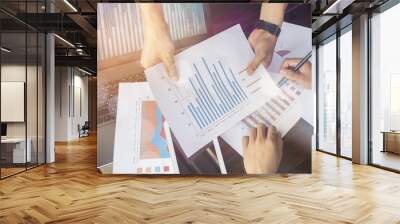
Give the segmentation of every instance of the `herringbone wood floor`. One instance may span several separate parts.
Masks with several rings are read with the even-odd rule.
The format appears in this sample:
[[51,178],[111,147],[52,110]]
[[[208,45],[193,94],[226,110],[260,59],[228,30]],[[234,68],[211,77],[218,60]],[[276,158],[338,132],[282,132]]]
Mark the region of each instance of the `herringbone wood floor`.
[[400,175],[367,166],[352,165],[351,162],[318,152],[313,152],[313,175],[301,175],[253,177],[231,177],[227,178],[209,177],[140,177],[118,176],[97,176],[96,171],[96,139],[92,137],[80,141],[57,145],[56,163],[40,167],[7,179],[0,181],[0,223],[176,223],[343,223],[400,223]]

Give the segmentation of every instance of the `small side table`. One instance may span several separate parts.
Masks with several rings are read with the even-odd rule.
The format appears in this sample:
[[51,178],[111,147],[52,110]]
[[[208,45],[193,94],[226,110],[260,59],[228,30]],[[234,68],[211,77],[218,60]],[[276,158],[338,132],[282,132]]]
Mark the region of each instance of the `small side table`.
[[400,154],[400,131],[384,131],[380,132],[383,134],[383,148],[382,152],[389,152],[393,153]]

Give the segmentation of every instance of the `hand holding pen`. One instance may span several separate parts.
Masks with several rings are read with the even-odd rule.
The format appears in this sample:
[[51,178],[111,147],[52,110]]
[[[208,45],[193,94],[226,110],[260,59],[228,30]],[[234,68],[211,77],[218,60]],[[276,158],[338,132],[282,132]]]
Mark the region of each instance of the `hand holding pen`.
[[282,64],[280,72],[283,76],[289,80],[293,81],[307,89],[311,89],[312,81],[312,70],[311,63],[308,61],[311,57],[311,52],[304,57],[305,58],[299,59],[285,59],[285,60]]

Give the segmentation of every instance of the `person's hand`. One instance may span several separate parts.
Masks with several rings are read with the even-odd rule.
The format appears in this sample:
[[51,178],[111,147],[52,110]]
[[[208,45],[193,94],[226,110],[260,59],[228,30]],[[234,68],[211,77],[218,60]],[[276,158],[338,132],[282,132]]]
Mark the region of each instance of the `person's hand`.
[[282,64],[280,72],[283,76],[292,81],[302,86],[307,89],[311,89],[312,81],[312,71],[311,62],[306,62],[302,67],[301,65],[300,69],[296,72],[292,69],[299,63],[301,59],[285,59],[285,60]]
[[250,63],[247,68],[247,74],[252,75],[258,66],[262,63],[265,67],[266,68],[268,68],[272,61],[274,49],[277,41],[277,37],[274,35],[264,30],[260,29],[254,29],[248,38],[249,42],[255,53],[255,57]]
[[158,63],[163,62],[165,67],[167,71],[168,77],[172,80],[177,81],[179,78],[175,65],[174,58],[175,50],[169,30],[168,24],[166,23],[162,14],[162,9],[160,5],[156,4],[145,4],[141,7],[144,17],[143,21],[144,35],[144,43],[141,54],[141,58],[140,62],[143,67],[147,68]]
[[251,129],[250,136],[244,136],[242,142],[243,140],[243,153],[244,163],[245,169],[248,174],[267,174],[276,173],[280,163],[282,156],[282,140],[280,134],[273,125],[269,128],[266,135],[266,128],[263,124],[259,124],[256,128]]

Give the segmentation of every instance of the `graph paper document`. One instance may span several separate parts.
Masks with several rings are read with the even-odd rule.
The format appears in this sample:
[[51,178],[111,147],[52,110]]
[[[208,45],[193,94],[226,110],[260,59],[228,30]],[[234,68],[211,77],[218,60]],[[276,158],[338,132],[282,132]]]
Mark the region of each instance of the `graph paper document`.
[[113,174],[179,174],[175,153],[172,147],[168,142],[171,141],[170,136],[169,130],[165,128],[166,122],[157,104],[154,99],[147,82],[141,83],[123,83],[119,84],[117,115],[116,126],[114,150],[113,169]]
[[284,137],[300,118],[302,118],[311,123],[312,117],[312,91],[305,90],[300,86],[293,82],[289,81],[280,74],[279,75],[280,67],[286,58],[302,58],[312,50],[311,45],[305,43],[311,43],[311,29],[301,26],[284,22],[281,29],[282,31],[279,37],[275,48],[272,62],[268,69],[269,73],[280,89],[280,93],[254,112],[223,134],[221,136],[229,145],[242,155],[242,136],[249,135],[250,128],[256,127],[258,123],[264,123],[267,127],[274,125]]
[[190,156],[202,147],[252,113],[267,102],[271,98],[281,92],[263,66],[259,66],[251,77],[245,71],[250,61],[254,58],[254,54],[240,26],[236,25],[202,42],[191,47],[176,55],[175,61],[180,78],[178,82],[170,81],[167,77],[166,71],[163,64],[156,65],[145,70],[146,76],[158,105],[171,127],[173,132],[187,156]]
[[271,98],[257,110],[248,116],[232,128],[231,128],[221,136],[226,142],[240,154],[242,155],[243,151],[242,146],[242,136],[248,136],[251,128],[256,128],[258,124],[263,124],[268,127],[275,126],[282,136],[285,136],[290,129],[294,126],[296,122],[300,119],[302,111],[302,106],[300,100],[301,96],[303,93],[303,88],[286,79],[282,79],[277,83],[280,88],[280,93]]

